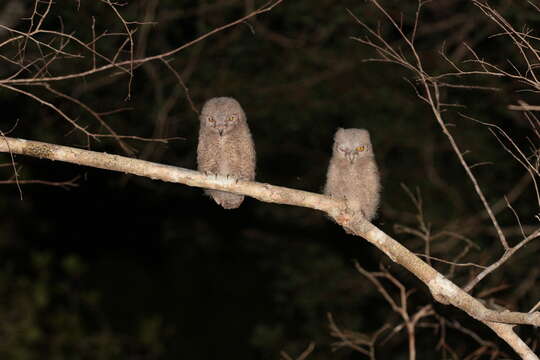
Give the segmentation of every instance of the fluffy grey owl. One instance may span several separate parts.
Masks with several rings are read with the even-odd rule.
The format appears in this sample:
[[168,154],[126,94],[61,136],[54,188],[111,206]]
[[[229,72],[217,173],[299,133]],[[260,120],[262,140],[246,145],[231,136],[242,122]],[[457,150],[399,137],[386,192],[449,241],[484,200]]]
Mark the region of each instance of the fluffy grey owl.
[[345,199],[348,207],[356,213],[361,213],[369,222],[375,215],[379,204],[380,192],[380,179],[368,131],[363,129],[345,129],[339,128],[334,136],[333,154],[329,164],[327,175],[327,181],[325,186],[324,193],[332,197]]
[[[246,116],[241,106],[235,99],[227,97],[217,97],[207,101],[203,107],[200,117],[200,127],[197,154],[198,170],[202,172],[233,177],[237,179],[249,181],[253,180],[255,176],[255,147],[247,123]],[[214,199],[216,203],[227,209],[239,208],[245,196],[232,193],[208,189],[204,192]]]

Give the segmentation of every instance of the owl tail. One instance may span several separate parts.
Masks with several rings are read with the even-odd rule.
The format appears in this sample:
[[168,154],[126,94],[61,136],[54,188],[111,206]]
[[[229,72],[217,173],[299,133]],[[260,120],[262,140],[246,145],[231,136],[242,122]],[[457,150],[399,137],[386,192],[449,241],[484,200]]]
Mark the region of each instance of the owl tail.
[[245,196],[232,193],[215,190],[206,190],[206,194],[213,198],[214,201],[225,209],[235,209],[239,207],[242,203]]

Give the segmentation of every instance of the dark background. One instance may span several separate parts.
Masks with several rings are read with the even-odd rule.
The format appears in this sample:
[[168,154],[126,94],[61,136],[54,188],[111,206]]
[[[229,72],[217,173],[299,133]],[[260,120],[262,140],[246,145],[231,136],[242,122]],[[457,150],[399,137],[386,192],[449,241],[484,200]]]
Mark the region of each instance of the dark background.
[[[203,195],[201,189],[57,162],[16,156],[20,179],[64,181],[80,175],[75,188],[23,184],[21,201],[16,185],[3,185],[0,200],[0,247],[3,255],[0,270],[0,354],[7,359],[163,359],[196,358],[276,359],[282,349],[296,357],[312,340],[317,346],[312,358],[364,358],[344,350],[332,354],[327,312],[345,329],[371,334],[386,323],[395,328],[401,321],[368,281],[354,269],[354,260],[373,272],[383,264],[414,293],[409,300],[411,313],[432,301],[426,287],[362,239],[348,235],[319,211],[261,202],[248,198],[238,210],[225,211]],[[395,231],[396,223],[417,227],[416,210],[402,185],[422,194],[424,216],[434,232],[447,229],[471,238],[482,250],[472,250],[461,262],[492,263],[502,251],[488,221],[467,221],[482,212],[482,206],[441,129],[406,79],[414,76],[396,65],[363,61],[377,54],[349,37],[365,34],[346,8],[373,27],[379,26],[389,42],[403,48],[403,42],[369,3],[361,1],[285,1],[270,12],[220,32],[167,59],[182,76],[197,108],[213,96],[233,96],[244,106],[257,149],[257,181],[315,192],[322,190],[334,133],[339,126],[369,129],[383,180],[381,212],[374,223],[415,252],[424,252],[421,240]],[[141,159],[195,169],[198,120],[175,76],[158,60],[136,68],[128,100],[128,77],[113,71],[52,83],[52,87],[89,105],[97,113],[127,107],[131,109],[104,118],[119,134],[161,138],[183,137],[165,144],[126,140]],[[443,113],[470,164],[488,162],[474,171],[490,203],[498,201],[527,173],[498,143],[486,127],[460,117],[458,112],[500,125],[529,155],[536,140],[523,114],[506,110],[520,98],[538,104],[536,94],[517,92],[525,86],[504,78],[476,77],[463,82],[499,87],[500,91],[443,90],[444,102],[464,105]],[[520,67],[524,66],[515,47],[505,36],[489,37],[501,31],[469,1],[447,0],[429,3],[422,12],[416,43],[427,71],[436,75],[451,70],[439,53],[444,42],[448,56],[459,63],[471,57],[463,45],[465,41],[484,59],[511,70],[508,60]],[[264,3],[260,1],[140,1],[131,1],[117,8],[126,20],[153,20],[156,24],[139,26],[134,36],[136,58],[163,53],[242,16]],[[3,132],[19,122],[10,136],[86,148],[88,140],[56,113],[25,96],[0,88]],[[540,247],[533,242],[504,267],[480,284],[476,292],[503,285],[492,297],[512,310],[528,311],[540,298],[534,260]],[[93,16],[96,34],[126,31],[109,6],[100,1],[54,2],[43,28],[73,34],[85,42],[90,42]],[[77,105],[37,87],[21,87],[56,105],[91,131],[105,134],[95,119]],[[524,2],[490,1],[517,28],[539,25],[540,15]],[[438,316],[457,321],[512,355],[491,332],[457,310],[435,304]],[[65,48],[87,56],[83,59],[58,59],[48,67],[48,76],[75,73],[91,68],[91,56],[72,43]],[[441,335],[441,328],[418,328],[418,358],[443,358],[443,350],[436,347]],[[530,183],[512,205],[525,225],[535,225],[538,206]],[[377,350],[380,358],[404,359],[407,355],[407,339],[403,329]],[[448,328],[445,340],[461,359],[479,346],[472,338]],[[404,30],[410,31],[416,8],[415,2],[381,1],[394,18],[403,14]],[[465,244],[447,237],[433,244],[433,256],[453,260]],[[114,140],[89,141],[91,150],[127,155]],[[99,41],[96,49],[112,57],[125,37],[108,37]],[[497,216],[508,233],[518,224],[508,209]],[[461,267],[452,280],[462,286],[477,270]],[[0,75],[7,78],[18,68],[1,59]],[[2,56],[13,57],[18,48],[6,45],[0,49]],[[17,18],[28,18],[34,2],[22,1],[24,12]],[[29,21],[21,19],[13,26],[20,31],[28,31]],[[30,43],[26,62],[39,56]],[[14,169],[4,166],[1,176],[9,180]],[[524,338],[535,338],[534,331],[523,326]],[[526,278],[529,286],[521,290],[514,284]],[[448,265],[435,263],[440,271],[448,272]],[[510,241],[515,244],[520,235],[514,231]],[[0,43],[13,34],[1,33]],[[42,41],[52,40],[52,36],[38,35]]]

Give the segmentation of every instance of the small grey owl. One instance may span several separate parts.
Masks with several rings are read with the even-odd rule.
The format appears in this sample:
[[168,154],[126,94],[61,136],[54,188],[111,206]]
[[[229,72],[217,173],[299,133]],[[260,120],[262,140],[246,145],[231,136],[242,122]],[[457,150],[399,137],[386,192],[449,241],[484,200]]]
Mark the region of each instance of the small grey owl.
[[356,213],[361,213],[368,222],[375,216],[379,204],[380,194],[380,179],[368,131],[363,129],[347,129],[339,128],[334,136],[333,154],[329,164],[326,183],[324,193],[332,197],[345,199],[349,208]]
[[[241,106],[235,99],[227,97],[217,97],[207,101],[203,107],[200,117],[200,127],[197,154],[198,170],[202,172],[233,177],[237,179],[249,181],[253,180],[255,176],[255,147],[247,123],[246,116]],[[208,189],[204,192],[214,199],[216,203],[227,209],[239,208],[245,196],[232,193]]]

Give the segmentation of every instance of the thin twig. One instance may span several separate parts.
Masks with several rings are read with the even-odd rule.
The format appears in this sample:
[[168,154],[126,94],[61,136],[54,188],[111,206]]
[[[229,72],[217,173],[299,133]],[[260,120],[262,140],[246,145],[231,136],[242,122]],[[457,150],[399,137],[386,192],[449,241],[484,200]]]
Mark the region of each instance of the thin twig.
[[151,61],[163,59],[176,54],[185,49],[217,33],[234,26],[240,24],[253,17],[270,11],[285,0],[278,0],[271,4],[268,4],[255,11],[227,24],[214,29],[172,50],[159,54],[143,58],[117,62],[115,60],[113,64],[108,64],[97,68],[71,74],[48,77],[43,77],[36,79],[28,78],[4,80],[0,80],[0,85],[10,84],[42,82],[51,82],[84,77],[111,69],[119,66],[130,65],[139,65]]

